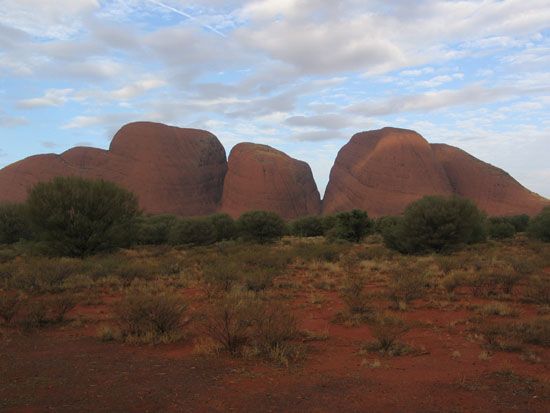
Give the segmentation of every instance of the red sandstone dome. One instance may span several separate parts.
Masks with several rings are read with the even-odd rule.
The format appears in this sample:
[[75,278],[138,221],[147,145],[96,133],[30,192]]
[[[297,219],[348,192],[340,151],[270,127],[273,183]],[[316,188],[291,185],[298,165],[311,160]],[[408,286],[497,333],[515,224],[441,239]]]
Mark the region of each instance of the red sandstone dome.
[[443,168],[436,158],[428,142],[416,132],[402,129],[385,128],[383,129],[356,134],[339,152],[330,174],[330,178],[323,203],[323,211],[328,214],[357,208],[365,210],[372,216],[392,215],[400,214],[409,203],[426,195],[450,195],[454,192]]
[[442,165],[456,194],[473,200],[479,207],[490,215],[498,216],[524,214],[534,215],[540,212],[545,205],[550,205],[550,201],[530,191],[524,187],[506,172],[494,166],[484,162],[455,147],[443,144],[431,144],[436,157]]
[[536,214],[550,202],[526,189],[504,171],[481,161],[461,150],[448,145],[430,144],[421,136],[414,131],[392,128],[383,129],[356,134],[339,152],[331,172],[323,204],[323,212],[328,214],[358,208],[366,210],[372,217],[401,214],[409,203],[426,195],[458,195],[472,199],[482,209],[490,215]]
[[240,143],[233,148],[230,154],[228,162],[228,170],[225,180],[222,201],[222,211],[236,217],[247,211],[254,210],[263,210],[275,212],[287,220],[302,216],[319,214],[321,210],[320,196],[318,191],[309,165],[305,162],[294,159],[282,152],[268,146],[250,143]]
[[224,178],[227,168],[225,150],[216,137],[210,133],[202,130],[177,128],[150,122],[136,122],[124,126],[116,134],[108,151],[92,148],[78,147],[69,150],[60,155],[49,154],[33,156],[10,165],[0,171],[0,201],[20,202],[25,200],[28,189],[38,182],[50,180],[54,177],[75,175],[90,178],[100,178],[115,182],[132,191],[138,196],[140,204],[144,211],[151,213],[171,213],[183,215],[201,215],[213,213],[219,208]]

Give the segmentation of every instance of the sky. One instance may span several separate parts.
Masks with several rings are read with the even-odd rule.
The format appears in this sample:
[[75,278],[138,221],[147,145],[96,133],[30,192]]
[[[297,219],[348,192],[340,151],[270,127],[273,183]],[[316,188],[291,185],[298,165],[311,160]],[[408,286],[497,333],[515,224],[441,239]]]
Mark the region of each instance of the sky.
[[414,129],[432,143],[445,143],[460,147],[475,156],[505,170],[531,190],[550,198],[550,0],[485,0],[479,1],[391,0],[0,0],[0,167],[36,153],[58,153],[77,145],[107,148],[113,135],[125,123],[142,120],[209,130],[219,138],[228,153],[236,143],[246,141],[268,144],[310,164],[320,191],[324,192],[332,165],[339,149],[357,132],[389,126]]

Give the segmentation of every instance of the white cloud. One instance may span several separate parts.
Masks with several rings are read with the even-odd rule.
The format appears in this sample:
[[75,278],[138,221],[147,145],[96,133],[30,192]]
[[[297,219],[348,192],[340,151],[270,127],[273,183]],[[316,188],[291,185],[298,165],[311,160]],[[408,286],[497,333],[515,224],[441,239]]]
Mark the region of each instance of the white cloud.
[[55,106],[60,106],[66,103],[68,99],[68,96],[74,91],[71,89],[48,89],[42,97],[33,98],[20,100],[16,105],[20,108],[31,109],[44,107]]
[[35,0],[2,0],[0,3],[0,23],[10,27],[16,28],[38,37],[57,38],[66,38],[80,30],[81,26],[81,19],[90,13],[98,9],[100,5],[98,0],[57,0],[53,1]]

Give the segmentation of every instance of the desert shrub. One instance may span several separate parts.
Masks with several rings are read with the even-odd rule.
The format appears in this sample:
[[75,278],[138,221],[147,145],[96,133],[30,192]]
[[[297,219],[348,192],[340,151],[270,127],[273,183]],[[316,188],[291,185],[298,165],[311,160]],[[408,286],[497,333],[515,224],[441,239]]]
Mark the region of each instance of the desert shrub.
[[243,293],[231,292],[220,300],[212,304],[206,315],[204,324],[205,332],[212,340],[218,344],[225,350],[232,354],[236,355],[241,349],[250,339],[249,329],[253,321],[254,312],[252,296]]
[[262,302],[258,307],[254,319],[253,340],[260,346],[268,349],[273,348],[297,337],[298,332],[296,319],[292,314],[279,306]]
[[337,222],[337,220],[336,215],[326,215],[321,218],[321,219],[323,230],[323,232],[325,235],[336,226]]
[[369,343],[365,346],[368,351],[373,352],[375,351],[392,356],[396,356],[405,354],[411,350],[409,347],[399,342],[399,340],[409,329],[409,327],[401,318],[390,315],[382,315],[373,319],[370,325],[370,329],[376,341]]
[[424,269],[419,266],[403,264],[395,268],[390,275],[389,292],[389,297],[397,308],[406,309],[407,305],[412,301],[424,297],[429,286],[428,278]]
[[289,342],[298,336],[298,332],[295,318],[284,308],[261,301],[252,293],[234,291],[228,294],[220,300],[213,303],[205,318],[204,325],[206,334],[220,347],[234,355],[244,355],[245,353],[265,358],[281,364],[286,364],[297,355],[296,349]]
[[323,221],[322,217],[314,216],[301,218],[296,220],[291,223],[291,233],[296,236],[303,237],[312,237],[321,236],[324,234]]
[[299,258],[306,262],[318,261],[333,262],[338,262],[342,253],[347,249],[346,245],[340,243],[321,242],[317,243],[299,243],[293,246],[291,253],[294,257]]
[[467,273],[461,270],[452,270],[445,275],[441,281],[441,284],[448,294],[453,294],[457,288],[465,284],[468,278]]
[[508,222],[514,226],[516,232],[525,232],[527,229],[529,224],[530,218],[529,216],[525,214],[521,214],[521,215],[510,216],[506,217],[507,222]]
[[247,289],[251,291],[258,292],[265,290],[273,285],[273,280],[277,273],[273,269],[265,268],[258,268],[247,272],[243,274],[243,278],[244,284]]
[[213,291],[218,290],[229,292],[235,284],[242,279],[242,269],[240,263],[222,256],[216,259],[203,263],[202,270],[204,280],[208,286],[213,288]]
[[379,218],[374,221],[374,225],[373,227],[375,232],[382,235],[387,229],[393,227],[396,223],[397,222],[399,217],[393,216],[384,216]]
[[26,210],[24,205],[18,204],[0,204],[0,244],[11,244],[20,241],[20,240],[29,238],[30,234],[30,227]]
[[547,206],[536,216],[532,218],[529,224],[528,228],[528,232],[530,236],[536,239],[546,242],[550,242],[550,206]]
[[218,213],[210,216],[208,218],[214,230],[214,237],[217,242],[234,239],[237,235],[237,227],[235,221],[227,214],[222,213]]
[[18,318],[19,323],[25,328],[23,329],[30,330],[41,327],[48,322],[47,312],[47,308],[46,303],[42,300],[26,299],[21,305],[20,314]]
[[515,317],[519,314],[517,310],[504,303],[498,302],[493,302],[477,307],[476,312],[483,316],[490,316],[511,317]]
[[524,293],[526,299],[531,302],[541,305],[550,305],[550,278],[546,276],[534,276],[529,279],[528,284],[525,288]]
[[477,242],[484,238],[484,216],[478,209],[472,201],[463,198],[455,197],[448,198],[437,196],[427,196],[410,204],[406,209],[402,219],[394,219],[393,224],[388,226],[382,235],[387,246],[404,253],[444,252],[452,250],[461,245]]
[[385,246],[390,249],[401,252],[405,252],[411,249],[407,244],[410,240],[404,236],[404,232],[403,217],[397,216],[390,216],[382,218],[379,224],[379,230]]
[[75,297],[70,294],[65,293],[59,295],[53,296],[47,299],[46,303],[48,315],[48,320],[55,323],[59,323],[64,321],[66,315],[69,311],[75,307],[76,303]]
[[177,217],[171,215],[165,214],[163,215],[156,215],[140,217],[137,227],[137,237],[136,239],[138,244],[147,245],[156,245],[167,244],[169,240],[170,231],[177,221]]
[[483,325],[480,329],[488,344],[492,349],[506,351],[518,351],[522,349],[521,343],[538,345],[546,347],[550,347],[550,319],[546,317],[532,320],[525,322],[521,322],[502,324],[489,324]]
[[491,217],[488,221],[488,234],[491,238],[496,239],[501,239],[510,238],[514,236],[516,232],[515,226],[504,218],[495,217]]
[[364,290],[365,284],[365,279],[361,274],[355,273],[348,273],[344,281],[344,284],[341,293],[342,298],[348,309],[351,314],[355,314],[368,315],[372,310],[372,301],[369,296],[368,297]]
[[353,242],[358,242],[371,233],[373,228],[373,223],[369,218],[367,212],[358,209],[348,212],[344,212],[336,214],[336,224],[328,233],[329,238],[342,239]]
[[216,233],[211,221],[206,218],[184,218],[178,220],[176,224],[172,227],[169,238],[172,245],[184,245],[197,246],[213,244],[216,240]]
[[538,345],[546,347],[550,347],[550,318],[539,318],[526,322],[522,322],[514,324],[511,333],[526,343]]
[[272,212],[262,211],[251,211],[243,214],[237,221],[239,232],[242,238],[248,241],[254,241],[260,243],[269,243],[281,238],[284,234],[285,230],[285,222],[276,214]]
[[79,273],[81,269],[81,260],[70,258],[51,258],[37,257],[35,258],[29,258],[13,267],[10,276],[7,280],[7,285],[11,288],[25,291],[30,293],[53,292],[62,290],[64,282],[70,277]]
[[88,180],[76,177],[59,177],[47,182],[38,183],[31,189],[27,202],[29,217],[35,237],[47,252],[55,255],[78,256],[88,255],[129,245],[135,236],[135,223],[138,212],[138,205],[136,196],[113,183],[100,180]]
[[120,323],[122,336],[126,342],[145,343],[172,342],[180,338],[181,319],[186,307],[180,295],[168,289],[153,288],[152,286],[136,284],[132,286],[123,298],[116,304],[114,309]]
[[0,294],[0,316],[6,324],[10,324],[13,318],[17,312],[22,300],[20,296],[11,294],[12,295],[4,294]]

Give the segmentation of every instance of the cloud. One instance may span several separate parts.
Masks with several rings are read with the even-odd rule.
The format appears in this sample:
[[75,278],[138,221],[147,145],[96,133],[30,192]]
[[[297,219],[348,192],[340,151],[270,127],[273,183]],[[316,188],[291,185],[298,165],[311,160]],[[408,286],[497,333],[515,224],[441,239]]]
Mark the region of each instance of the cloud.
[[343,139],[344,137],[343,133],[337,131],[331,130],[314,130],[310,131],[298,133],[292,136],[291,139],[297,141],[322,141],[336,139]]
[[12,116],[8,114],[7,114],[0,109],[0,127],[5,128],[9,128],[18,126],[27,125],[28,124],[28,120],[24,117]]
[[480,85],[471,85],[461,89],[447,89],[413,95],[399,96],[377,101],[365,102],[354,104],[347,108],[347,112],[369,116],[380,116],[408,112],[427,112],[462,105],[476,105],[498,101],[508,100],[522,96],[526,96],[546,93],[550,93],[550,85],[537,88],[525,89],[514,87],[496,87],[490,88]]
[[321,127],[329,130],[347,128],[345,127],[350,127],[356,122],[348,116],[337,114],[322,114],[324,115],[304,116],[293,116],[285,120],[285,123],[291,126],[304,127]]
[[17,107],[27,109],[32,109],[36,108],[56,106],[60,106],[66,103],[68,99],[68,95],[74,91],[71,89],[48,89],[42,97],[21,100],[17,103]]
[[81,20],[87,15],[94,11],[99,9],[100,5],[98,0],[58,0],[54,1],[32,0],[3,0],[1,6],[0,19],[0,23],[23,31],[37,37],[56,38],[66,38],[72,35],[81,29]]

